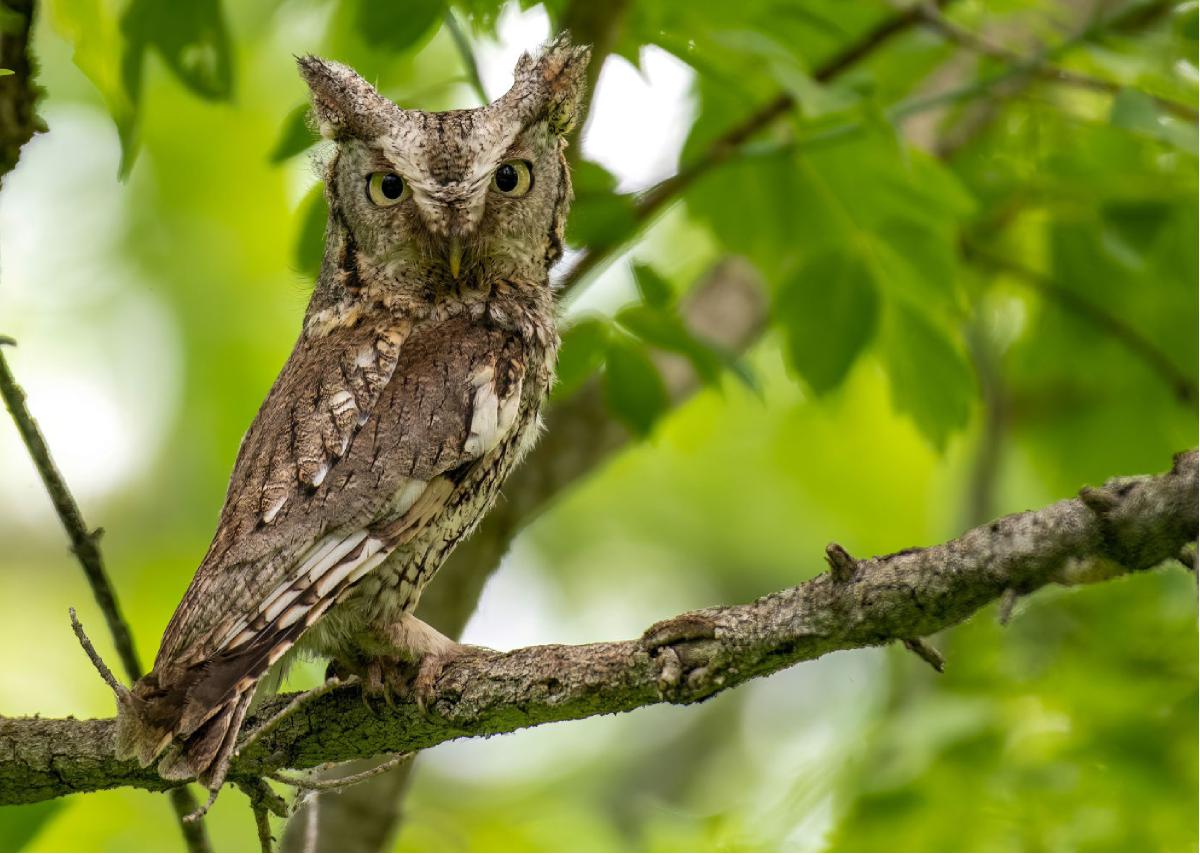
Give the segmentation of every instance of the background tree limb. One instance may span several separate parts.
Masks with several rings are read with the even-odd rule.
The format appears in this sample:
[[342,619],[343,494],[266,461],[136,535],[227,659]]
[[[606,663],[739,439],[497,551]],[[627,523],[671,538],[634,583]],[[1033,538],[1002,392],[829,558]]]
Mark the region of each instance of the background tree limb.
[[[837,650],[874,646],[924,636],[960,622],[1008,592],[1024,596],[1050,583],[1070,585],[1098,582],[1176,559],[1197,534],[1197,452],[1179,453],[1171,470],[1163,475],[1118,478],[1047,507],[1001,518],[944,544],[862,560],[831,560],[832,571],[745,605],[699,609],[653,625],[637,640],[581,645],[545,645],[507,652],[481,651],[451,663],[438,679],[428,716],[408,702],[373,712],[363,704],[357,687],[345,687],[318,696],[269,730],[235,762],[230,779],[249,782],[280,768],[312,768],[321,764],[425,748],[462,737],[504,733],[543,723],[621,712],[656,703],[694,703],[743,682]],[[162,789],[169,785],[153,772],[113,757],[113,720],[0,719],[0,804],[33,802],[68,794],[120,786]],[[248,727],[268,719],[290,702],[286,695],[264,704]],[[833,545],[831,557],[845,552]]]

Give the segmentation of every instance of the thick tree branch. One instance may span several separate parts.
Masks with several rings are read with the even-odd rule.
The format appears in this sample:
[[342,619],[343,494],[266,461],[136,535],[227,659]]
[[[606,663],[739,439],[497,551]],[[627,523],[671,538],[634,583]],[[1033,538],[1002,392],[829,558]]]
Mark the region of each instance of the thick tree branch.
[[[746,681],[831,652],[919,638],[956,624],[1010,591],[1024,596],[1048,584],[1072,585],[1098,582],[1175,559],[1197,535],[1197,452],[1179,453],[1171,470],[1163,475],[1119,478],[1048,507],[1005,517],[941,545],[851,562],[847,573],[827,573],[749,604],[696,610],[653,625],[637,640],[571,646],[545,645],[507,652],[479,651],[450,664],[437,681],[428,716],[409,702],[371,712],[362,702],[358,687],[343,687],[318,696],[261,737],[235,761],[230,779],[248,783],[282,768],[310,769],[325,763],[426,748],[460,737],[498,734],[544,723],[626,711],[658,703],[694,703]],[[153,772],[112,756],[113,720],[0,719],[0,804],[33,802],[73,793],[122,786],[162,789],[169,785]],[[288,696],[268,701],[255,715],[259,723],[288,704]]]

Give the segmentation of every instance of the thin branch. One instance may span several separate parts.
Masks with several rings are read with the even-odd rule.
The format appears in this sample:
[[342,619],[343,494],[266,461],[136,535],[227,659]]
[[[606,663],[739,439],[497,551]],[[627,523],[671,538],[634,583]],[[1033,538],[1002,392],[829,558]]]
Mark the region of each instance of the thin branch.
[[68,610],[72,628],[80,644],[91,662],[103,680],[110,688],[118,698],[129,695],[129,690],[117,679],[97,652],[78,619],[75,609],[73,607]]
[[269,812],[263,804],[252,802],[252,810],[255,820],[257,834],[261,852],[268,853],[274,851],[274,839],[270,824]]
[[[105,570],[98,544],[101,531],[88,529],[77,503],[53,460],[40,428],[26,405],[26,395],[15,379],[3,354],[3,346],[13,344],[12,339],[0,335],[0,393],[48,493],[91,588],[93,596],[103,614],[122,665],[130,681],[134,682],[141,676],[142,670],[128,625],[122,615],[115,592]],[[178,787],[170,791],[170,800],[190,852],[211,851],[206,830],[201,823],[183,821],[198,808],[196,800],[186,788]],[[110,685],[118,695],[125,690],[103,663],[83,631],[71,609],[71,619],[84,649]]]
[[1050,277],[1012,260],[994,254],[973,243],[963,242],[963,251],[968,259],[993,269],[1013,276],[1027,286],[1104,331],[1147,364],[1170,388],[1175,396],[1183,403],[1193,406],[1197,401],[1197,383],[1189,377],[1155,344],[1123,319],[1110,313],[1106,309],[1058,283]]
[[1095,9],[1075,11],[1086,11],[1089,20],[1074,33],[1052,48],[1045,48],[1032,58],[1032,62],[1023,66],[1023,73],[996,89],[990,99],[976,106],[951,130],[942,134],[936,146],[936,155],[945,160],[950,159],[989,129],[1000,114],[1003,103],[1039,79],[1037,72],[1039,63],[1044,63],[1083,42],[1106,32],[1130,33],[1148,27],[1170,13],[1173,4],[1168,0],[1158,0],[1150,3],[1133,2],[1125,4],[1113,13],[1097,16]]
[[288,817],[287,803],[260,778],[248,781],[238,782],[238,786],[248,798],[255,821],[256,829],[261,851],[267,853],[274,851],[274,837],[270,823],[270,814],[284,818]]
[[[1026,56],[995,43],[947,19],[940,10],[931,4],[926,3],[919,6],[926,23],[930,28],[949,40],[977,53],[1019,65],[1029,67],[1033,74],[1042,79],[1080,88],[1116,95],[1127,87],[1113,81],[1106,80],[1050,64],[1041,56]],[[1197,110],[1193,107],[1167,98],[1146,93],[1161,109],[1194,124],[1198,118]]]
[[77,503],[53,460],[39,427],[27,408],[25,392],[17,383],[0,348],[0,392],[50,497],[56,512],[70,540],[72,549],[84,571],[94,597],[104,616],[125,672],[131,681],[137,681],[142,672],[129,629],[120,611],[115,593],[107,576],[97,543],[101,532],[88,529]]
[[945,660],[943,655],[935,648],[923,639],[919,638],[904,639],[903,644],[906,649],[912,652],[928,664],[939,673],[945,672]]
[[447,8],[444,18],[444,23],[454,42],[464,68],[466,78],[482,105],[491,103],[480,73],[476,56],[467,35],[451,9]]
[[[1197,451],[1177,454],[1173,468],[1163,475],[1117,478],[1081,497],[996,520],[941,545],[860,560],[851,581],[837,580],[829,572],[749,604],[701,609],[653,625],[636,641],[530,647],[504,653],[476,649],[449,663],[435,682],[429,716],[410,703],[368,712],[357,688],[341,688],[319,697],[264,736],[231,767],[230,781],[258,780],[281,769],[301,769],[386,753],[405,753],[469,735],[484,736],[551,722],[622,712],[657,703],[693,703],[740,684],[830,652],[922,638],[963,621],[1010,590],[1026,595],[1044,586],[1091,584],[1173,561],[1197,535]],[[0,804],[33,802],[71,793],[121,786],[161,789],[174,785],[131,761],[116,760],[112,750],[113,721],[0,718]],[[265,703],[256,717],[267,720],[292,700],[284,696]]]
[[[684,193],[701,177],[729,160],[753,137],[793,110],[796,105],[795,97],[787,92],[781,92],[757,111],[716,138],[699,157],[645,193],[635,209],[635,221],[640,225],[649,221],[661,210]],[[916,7],[911,7],[886,19],[859,39],[815,69],[811,75],[818,83],[829,83],[923,20],[923,13]],[[560,287],[563,293],[569,293],[594,269],[615,254],[622,244],[608,244],[590,247],[584,251],[562,281]],[[935,0],[939,9],[953,0]]]
[[399,766],[413,756],[412,752],[396,755],[376,766],[362,772],[335,778],[318,778],[297,776],[277,771],[270,772],[267,776],[273,780],[286,785],[295,787],[303,791],[316,792],[327,792],[341,790],[368,780]]

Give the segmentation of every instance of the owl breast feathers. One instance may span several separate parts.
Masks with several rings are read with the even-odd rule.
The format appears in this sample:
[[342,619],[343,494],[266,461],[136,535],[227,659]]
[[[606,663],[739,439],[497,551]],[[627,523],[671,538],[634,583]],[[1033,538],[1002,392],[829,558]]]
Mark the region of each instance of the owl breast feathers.
[[513,89],[492,104],[473,110],[425,113],[398,108],[345,66],[307,56],[298,62],[312,93],[315,123],[333,144],[324,172],[330,213],[323,265],[296,345],[241,444],[214,540],[167,627],[153,670],[119,699],[118,752],[147,764],[160,757],[159,772],[172,779],[199,778],[215,790],[222,782],[239,730],[260,680],[297,645],[356,668],[377,659],[420,658],[450,643],[411,616],[424,585],[495,500],[503,480],[537,435],[539,409],[550,384],[557,343],[548,268],[561,255],[563,227],[572,192],[563,147],[576,116],[588,52],[561,38],[517,64]]

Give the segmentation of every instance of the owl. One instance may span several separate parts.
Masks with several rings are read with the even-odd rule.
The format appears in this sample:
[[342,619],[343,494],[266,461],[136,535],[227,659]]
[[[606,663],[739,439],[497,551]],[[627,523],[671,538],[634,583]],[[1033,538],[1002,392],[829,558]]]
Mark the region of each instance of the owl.
[[422,591],[449,553],[475,526],[539,431],[539,409],[552,381],[558,340],[548,269],[562,254],[564,225],[572,195],[564,146],[578,110],[590,51],[562,37],[517,64],[509,93],[482,108],[435,113],[400,109],[345,65],[309,56],[298,60],[320,134],[334,143],[323,171],[329,210],[322,267],[296,345],[241,443],[214,539],[165,631],[153,670],[119,698],[117,751],[146,765],[158,759],[164,779],[198,779],[215,791],[220,787],[243,720],[263,678],[298,651],[331,658],[339,672],[358,673],[375,686],[406,663],[422,675],[454,655],[457,645],[413,615]]

